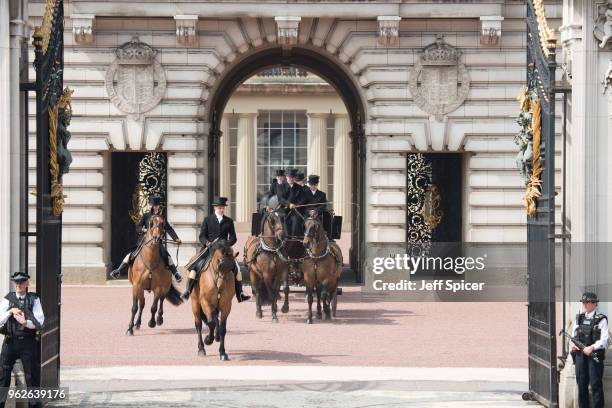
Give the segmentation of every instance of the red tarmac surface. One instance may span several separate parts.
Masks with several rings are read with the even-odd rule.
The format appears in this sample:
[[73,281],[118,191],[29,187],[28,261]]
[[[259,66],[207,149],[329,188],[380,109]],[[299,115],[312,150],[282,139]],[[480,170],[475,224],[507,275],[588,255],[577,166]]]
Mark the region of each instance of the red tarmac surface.
[[311,325],[305,325],[306,304],[302,293],[291,294],[291,311],[287,314],[279,313],[279,324],[272,324],[269,307],[264,307],[264,319],[255,319],[255,304],[253,300],[240,304],[234,302],[228,325],[226,349],[232,361],[220,362],[218,358],[218,342],[206,347],[208,356],[198,358],[196,336],[190,306],[185,304],[178,307],[166,304],[163,326],[151,329],[146,325],[150,315],[151,295],[147,294],[142,328],[131,338],[125,335],[129,320],[131,305],[131,287],[85,287],[67,286],[62,289],[61,359],[63,366],[163,365],[270,365],[279,364],[318,365],[444,367],[527,367],[527,310],[524,302],[508,303],[425,303],[375,302],[362,300],[359,287],[346,287],[339,300],[337,317],[331,321],[316,321]]

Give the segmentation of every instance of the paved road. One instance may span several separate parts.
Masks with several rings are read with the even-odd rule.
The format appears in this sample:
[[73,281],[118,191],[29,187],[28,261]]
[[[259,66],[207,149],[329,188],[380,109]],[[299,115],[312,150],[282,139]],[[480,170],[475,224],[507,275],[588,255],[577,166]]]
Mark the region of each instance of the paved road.
[[444,368],[429,368],[306,366],[236,366],[214,367],[204,370],[198,366],[137,366],[139,367],[69,368],[62,370],[63,385],[70,387],[70,399],[52,406],[123,407],[158,406],[171,407],[267,407],[271,408],[316,407],[350,408],[373,407],[523,407],[535,404],[521,401],[521,395],[527,386],[527,371],[522,369]]
[[291,311],[287,314],[279,314],[279,324],[271,323],[269,308],[264,309],[264,319],[255,319],[255,302],[234,303],[228,323],[226,346],[231,362],[219,362],[218,344],[207,346],[208,356],[198,358],[196,338],[190,307],[184,304],[178,307],[166,305],[164,326],[151,329],[145,325],[150,316],[150,294],[147,299],[142,328],[132,337],[125,336],[131,309],[131,287],[63,287],[62,294],[61,357],[63,366],[208,365],[307,365],[433,367],[478,367],[525,368],[527,361],[526,309],[523,303],[440,303],[376,302],[362,299],[359,287],[348,287],[340,297],[337,318],[331,321],[316,321],[311,325],[305,325],[306,306],[303,293],[291,295]]

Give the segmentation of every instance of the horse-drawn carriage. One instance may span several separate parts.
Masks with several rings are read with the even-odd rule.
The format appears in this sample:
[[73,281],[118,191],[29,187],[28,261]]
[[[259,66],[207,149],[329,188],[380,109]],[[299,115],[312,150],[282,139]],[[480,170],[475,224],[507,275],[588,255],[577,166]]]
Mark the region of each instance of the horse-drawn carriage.
[[[244,255],[257,305],[257,317],[262,318],[261,308],[262,300],[268,291],[272,298],[265,301],[272,305],[272,319],[276,321],[276,302],[280,297],[280,284],[284,283],[284,302],[281,312],[286,313],[289,309],[288,299],[290,290],[297,291],[304,287],[309,305],[308,323],[312,323],[312,314],[311,310],[313,293],[317,295],[317,317],[321,318],[321,299],[327,320],[336,315],[337,303],[337,296],[342,293],[337,285],[343,266],[342,252],[334,240],[339,239],[341,234],[342,217],[334,215],[332,211],[326,210],[316,213],[306,212],[306,217],[296,208],[286,210],[276,205],[272,206],[267,205],[259,212],[252,214],[251,235],[245,247]],[[300,217],[303,223],[303,234],[293,235],[287,233],[286,217]],[[267,286],[265,276],[266,262],[275,268],[274,279],[268,275]],[[262,253],[266,259],[260,263],[257,259]]]

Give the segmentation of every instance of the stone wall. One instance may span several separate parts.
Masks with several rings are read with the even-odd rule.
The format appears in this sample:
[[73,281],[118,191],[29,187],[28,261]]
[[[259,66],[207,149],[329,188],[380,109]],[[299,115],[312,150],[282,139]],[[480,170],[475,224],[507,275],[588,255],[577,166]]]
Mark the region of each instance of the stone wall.
[[[518,111],[516,97],[525,79],[525,5],[521,2],[499,3],[453,4],[452,11],[432,6],[418,9],[403,8],[398,37],[382,44],[376,13],[355,18],[312,18],[319,4],[300,4],[305,13],[299,24],[298,46],[305,46],[325,55],[350,72],[364,99],[367,143],[366,190],[366,242],[391,243],[405,241],[405,223],[406,153],[419,151],[464,152],[463,240],[479,242],[520,242],[526,239],[526,218],[522,202],[524,188],[514,164],[517,149],[512,138],[518,128],[514,121]],[[96,15],[91,44],[76,44],[73,35],[73,19],[66,19],[65,84],[75,89],[71,149],[75,158],[70,172],[65,178],[67,205],[64,217],[64,265],[70,269],[93,270],[100,274],[109,264],[110,216],[109,151],[159,149],[169,153],[168,201],[175,226],[184,243],[179,264],[184,264],[196,248],[198,226],[204,216],[207,166],[206,141],[209,124],[204,122],[216,81],[246,53],[265,48],[277,42],[277,28],[273,17],[264,14],[258,18],[241,14],[216,18],[200,16],[193,46],[183,46],[177,38],[175,20],[160,3],[158,17],[144,17],[140,14],[108,17]],[[160,102],[144,114],[141,124],[116,107],[109,98],[105,76],[115,57],[114,50],[134,37],[159,50],[156,58],[165,72],[166,90]],[[465,68],[469,82],[465,100],[453,111],[437,115],[420,109],[410,88],[416,83],[412,78],[424,48],[434,43],[441,33],[446,44],[460,52],[459,61]],[[482,45],[480,14],[502,16],[500,37],[496,45]],[[557,25],[561,12],[556,3],[548,8],[553,26]],[[86,13],[95,3],[77,3],[70,12]],[[33,4],[31,15],[42,15],[42,4]],[[32,16],[30,24],[38,24],[40,19]],[[33,116],[30,131],[35,131]]]

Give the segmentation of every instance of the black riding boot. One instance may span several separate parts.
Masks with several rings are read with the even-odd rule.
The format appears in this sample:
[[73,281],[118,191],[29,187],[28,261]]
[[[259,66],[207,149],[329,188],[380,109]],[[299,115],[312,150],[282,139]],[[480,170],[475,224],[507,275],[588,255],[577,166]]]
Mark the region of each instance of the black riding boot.
[[182,295],[182,296],[184,299],[188,299],[193,288],[194,284],[196,281],[196,279],[189,278],[188,281],[186,288]]
[[129,264],[124,262],[122,262],[119,267],[111,271],[110,276],[115,279],[119,278],[121,274],[122,273],[126,271],[129,266]]
[[181,282],[182,281],[182,277],[181,275],[174,264],[169,264],[168,266],[177,282]]
[[245,301],[250,299],[251,297],[243,293],[242,282],[237,280],[235,280],[235,294],[238,301],[239,302]]

